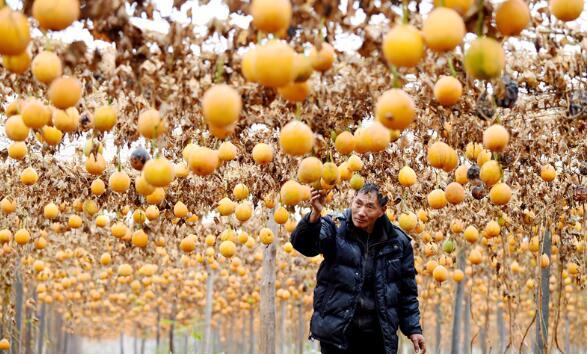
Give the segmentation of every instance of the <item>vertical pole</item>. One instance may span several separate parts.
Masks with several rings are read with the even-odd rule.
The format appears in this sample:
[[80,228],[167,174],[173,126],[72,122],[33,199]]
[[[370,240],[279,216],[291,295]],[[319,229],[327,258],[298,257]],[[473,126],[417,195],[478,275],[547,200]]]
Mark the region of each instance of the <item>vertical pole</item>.
[[[549,308],[550,292],[549,288],[550,266],[549,266],[541,270],[541,274],[540,285],[537,290],[537,302],[536,333],[536,337],[534,353],[548,353],[548,334]],[[549,229],[547,229],[544,234],[543,247],[543,253],[547,255],[550,259],[551,253],[551,234]]]
[[15,327],[13,333],[13,342],[11,346],[12,352],[14,354],[21,354],[21,344],[22,322],[23,298],[23,288],[22,277],[20,269],[20,261],[17,259],[15,269],[15,323]]
[[269,218],[269,227],[274,235],[274,242],[264,248],[263,259],[261,287],[260,316],[260,354],[273,354],[276,352],[275,333],[276,326],[275,319],[275,295],[276,259],[276,246],[279,235],[279,231],[278,224],[271,218]]
[[441,342],[442,334],[441,329],[442,315],[440,303],[440,297],[435,305],[436,324],[435,328],[436,344],[436,353],[441,353]]
[[156,334],[156,353],[159,353],[160,343],[160,309],[158,306],[157,311],[157,315]]
[[568,315],[568,313],[565,317],[565,345],[564,343],[565,349],[565,353],[571,353],[570,336],[571,336],[570,329],[570,321]]
[[[33,354],[32,339],[33,335],[32,334],[32,324],[34,316],[33,312],[33,308],[30,306],[26,306],[25,314],[26,320],[25,345],[25,354]],[[32,289],[31,291],[33,295],[33,302],[37,304],[37,295],[35,289],[31,287]]]
[[504,321],[502,303],[498,303],[497,314],[497,326],[499,337],[499,353],[503,353],[505,349],[505,339],[506,335],[505,330],[505,325]]
[[65,329],[64,331],[63,349],[63,354],[68,354],[68,349],[69,335],[67,331]]
[[204,342],[203,349],[204,354],[212,353],[212,316],[213,302],[214,280],[214,272],[208,265],[207,270],[206,295],[205,320]]
[[280,317],[281,322],[280,323],[280,353],[282,354],[286,354],[286,315],[287,303],[283,300],[281,300],[280,305]]
[[303,354],[303,348],[305,332],[305,321],[303,311],[303,302],[301,299],[297,305],[296,304],[297,309],[298,325],[298,330],[296,348],[296,354]]
[[471,354],[471,330],[470,332],[471,324],[471,320],[470,316],[471,312],[471,294],[467,293],[465,297],[465,302],[464,321],[463,325],[464,329],[464,338],[462,354]]
[[138,323],[135,323],[133,339],[133,354],[138,354]]
[[46,311],[46,304],[43,302],[40,309],[39,320],[39,325],[37,343],[37,354],[43,354],[43,349],[45,333]]
[[255,310],[253,306],[251,306],[249,310],[249,354],[254,354],[255,352],[255,347],[254,328],[254,322]]
[[120,336],[120,353],[123,354],[124,354],[124,332],[121,331]]
[[[455,296],[454,305],[451,342],[451,354],[459,354],[459,350],[461,326],[462,311],[464,291],[464,284],[465,280],[463,280],[457,283]],[[465,264],[465,254],[464,249],[460,248],[457,258],[457,269],[462,269]]]
[[175,353],[174,348],[174,337],[175,321],[176,303],[174,302],[172,306],[171,325],[170,324],[169,335],[169,352],[171,353]]

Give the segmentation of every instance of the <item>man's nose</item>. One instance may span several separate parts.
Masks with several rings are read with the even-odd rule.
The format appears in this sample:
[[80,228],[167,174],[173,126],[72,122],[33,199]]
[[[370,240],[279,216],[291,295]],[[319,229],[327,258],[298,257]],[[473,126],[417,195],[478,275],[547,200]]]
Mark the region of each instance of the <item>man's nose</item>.
[[357,214],[360,216],[364,216],[366,215],[365,210],[362,206],[361,209],[360,207]]

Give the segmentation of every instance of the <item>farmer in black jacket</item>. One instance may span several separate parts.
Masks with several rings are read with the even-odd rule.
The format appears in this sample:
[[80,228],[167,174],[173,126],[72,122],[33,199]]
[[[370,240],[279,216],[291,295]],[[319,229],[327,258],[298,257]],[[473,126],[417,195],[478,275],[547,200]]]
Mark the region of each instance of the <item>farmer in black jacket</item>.
[[341,224],[337,227],[331,217],[321,217],[325,196],[317,191],[312,191],[311,205],[313,210],[303,218],[291,236],[291,242],[296,250],[306,256],[312,257],[321,253],[324,259],[317,273],[317,282],[314,292],[314,311],[310,325],[311,337],[320,340],[322,354],[396,354],[398,347],[398,338],[396,332],[398,328],[412,340],[416,352],[425,353],[425,345],[421,327],[415,275],[413,251],[409,238],[402,230],[391,223],[385,214],[385,205],[388,198],[382,195],[375,184],[366,184],[357,193],[352,202],[351,208],[336,218]]

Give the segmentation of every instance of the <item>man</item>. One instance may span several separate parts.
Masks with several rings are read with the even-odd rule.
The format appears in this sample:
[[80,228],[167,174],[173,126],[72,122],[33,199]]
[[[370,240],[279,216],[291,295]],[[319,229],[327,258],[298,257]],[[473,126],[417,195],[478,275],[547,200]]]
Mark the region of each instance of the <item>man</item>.
[[385,213],[385,206],[388,200],[375,184],[365,184],[354,197],[351,207],[338,217],[340,223],[339,228],[330,217],[321,217],[325,196],[317,191],[312,191],[311,203],[312,211],[301,220],[291,236],[291,242],[296,250],[306,256],[312,257],[321,253],[324,259],[317,272],[317,282],[314,292],[314,311],[310,325],[311,337],[320,340],[322,354],[388,354],[397,353],[398,347],[397,327],[413,342],[415,351],[424,354],[426,350],[420,322],[419,303],[417,297],[413,251],[409,237],[399,228],[391,224]]

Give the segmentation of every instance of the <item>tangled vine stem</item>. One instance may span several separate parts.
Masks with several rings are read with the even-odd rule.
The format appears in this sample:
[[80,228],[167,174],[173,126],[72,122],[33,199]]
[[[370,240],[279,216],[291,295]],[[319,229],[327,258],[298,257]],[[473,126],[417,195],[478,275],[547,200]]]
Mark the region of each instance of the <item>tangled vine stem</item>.
[[523,349],[525,339],[536,318],[536,311],[530,323],[526,329],[524,334],[520,343],[519,350],[519,354],[522,354],[522,347]]

